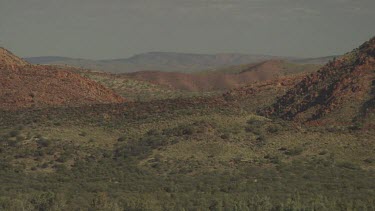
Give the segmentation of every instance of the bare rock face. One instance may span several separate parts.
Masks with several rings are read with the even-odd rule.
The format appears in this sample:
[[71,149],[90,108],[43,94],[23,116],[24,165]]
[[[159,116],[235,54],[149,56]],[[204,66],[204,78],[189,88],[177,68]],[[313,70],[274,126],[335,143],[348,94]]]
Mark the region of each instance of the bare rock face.
[[302,121],[314,121],[324,119],[338,119],[343,122],[351,122],[356,119],[370,115],[374,112],[375,86],[375,37],[358,48],[338,59],[333,60],[323,67],[317,72],[306,77],[292,88],[275,103],[271,106],[261,111],[262,114],[269,116],[277,116],[284,119]]
[[72,72],[53,66],[41,66],[31,65],[5,49],[0,48],[0,109],[7,110],[14,110],[23,108],[34,107],[59,106],[74,106],[86,104],[95,104],[122,103],[124,99],[105,87],[97,83]]

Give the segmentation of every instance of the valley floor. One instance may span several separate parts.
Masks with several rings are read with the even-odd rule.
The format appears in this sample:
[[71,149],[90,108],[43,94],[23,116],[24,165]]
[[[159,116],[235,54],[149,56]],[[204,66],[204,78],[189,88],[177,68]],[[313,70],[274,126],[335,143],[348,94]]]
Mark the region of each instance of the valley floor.
[[9,112],[0,112],[0,179],[2,183],[0,190],[0,210],[7,210],[375,210],[375,143],[373,139],[375,131],[351,127],[310,127],[285,121],[258,116],[252,111],[230,105],[211,107],[203,104],[181,107],[153,105],[140,103],[135,105],[125,104],[117,106],[95,106],[84,108],[62,108]]

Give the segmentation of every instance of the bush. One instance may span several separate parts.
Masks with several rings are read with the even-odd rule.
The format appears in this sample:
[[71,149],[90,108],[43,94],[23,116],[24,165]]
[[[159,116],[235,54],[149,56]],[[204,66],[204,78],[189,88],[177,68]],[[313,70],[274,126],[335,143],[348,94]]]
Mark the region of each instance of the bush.
[[242,161],[243,157],[242,159],[242,155],[236,155],[236,156],[232,158],[232,160],[234,163],[238,163]]
[[269,160],[270,163],[276,164],[280,164],[281,162],[280,158],[277,156],[273,156],[269,154],[268,154],[263,157],[268,160]]
[[16,137],[17,142],[18,141],[22,141],[26,139],[24,137],[19,135],[19,136]]
[[323,151],[319,152],[319,155],[325,155],[329,152],[326,150],[321,150]]
[[250,133],[256,130],[254,128],[250,126],[246,126],[245,129],[245,131]]
[[375,159],[371,158],[368,158],[364,160],[364,162],[369,163],[374,163],[375,161]]
[[54,126],[60,126],[63,125],[59,122],[54,122]]
[[7,140],[7,144],[8,146],[13,147],[17,146],[18,142],[17,141]]
[[290,156],[294,156],[299,155],[303,152],[303,149],[299,147],[298,147],[288,150],[285,151],[285,154]]
[[41,194],[33,196],[32,198],[31,203],[34,207],[35,210],[50,210],[52,209],[55,202],[55,194],[51,192],[46,192]]
[[256,145],[254,146],[261,148],[259,147],[264,147],[267,143],[267,141],[264,135],[259,135],[259,137],[258,135],[253,143]]
[[361,130],[363,127],[363,123],[359,122],[357,122],[348,128],[351,130]]
[[153,129],[149,130],[146,134],[149,136],[153,136],[158,135],[161,133],[159,131],[155,129]]
[[230,137],[231,136],[227,133],[225,133],[220,136],[220,137],[225,140],[229,139]]
[[83,137],[84,137],[88,134],[85,132],[81,132],[79,135]]
[[65,156],[61,156],[57,159],[56,160],[57,162],[64,163],[67,161],[67,157]]
[[288,149],[286,147],[282,147],[277,150],[281,151],[286,151]]
[[127,139],[123,136],[120,137],[116,140],[119,142],[123,142]]
[[169,136],[190,136],[195,134],[199,134],[206,133],[210,131],[216,127],[215,125],[210,123],[211,122],[199,121],[198,121],[191,124],[184,124],[174,128],[170,128],[163,130],[163,134]]
[[272,125],[268,127],[267,130],[269,133],[276,133],[280,131],[281,129],[282,128],[278,125]]
[[344,162],[338,162],[336,165],[337,167],[349,169],[353,170],[357,170],[361,168],[356,164],[346,161],[342,161]]
[[48,167],[48,163],[43,163],[41,166],[41,168],[47,168]]
[[46,139],[42,138],[38,140],[37,139],[37,144],[41,147],[48,147],[51,143],[52,142]]
[[20,135],[20,131],[16,130],[12,130],[14,131],[10,131],[9,134],[10,137],[15,137],[19,135]]
[[182,134],[185,135],[193,135],[195,132],[195,128],[191,127],[193,126],[189,126],[187,127],[182,130]]
[[248,119],[247,124],[252,126],[259,127],[263,125],[263,121],[253,118],[249,119],[249,121]]

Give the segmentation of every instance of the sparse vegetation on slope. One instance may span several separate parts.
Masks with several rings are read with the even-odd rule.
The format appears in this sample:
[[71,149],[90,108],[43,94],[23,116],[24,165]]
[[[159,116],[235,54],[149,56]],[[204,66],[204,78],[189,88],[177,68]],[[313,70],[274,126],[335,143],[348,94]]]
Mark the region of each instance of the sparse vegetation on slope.
[[98,72],[86,71],[81,73],[82,75],[102,84],[107,87],[112,89],[118,94],[131,101],[145,101],[165,99],[183,98],[195,96],[208,96],[218,93],[216,92],[197,92],[187,91],[176,89],[169,87],[141,80],[132,79],[126,75],[120,74],[113,74]]
[[371,104],[371,100],[374,96],[372,88],[375,77],[375,38],[372,39],[353,51],[338,59],[331,61],[317,72],[305,77],[301,82],[297,84],[283,96],[272,106],[264,110],[264,114],[272,114],[287,119],[294,119],[304,121],[320,120],[324,119],[327,121],[344,123],[349,124],[357,119],[357,115]]
[[18,109],[28,107],[63,106],[70,105],[70,106],[86,104],[115,103],[119,103],[124,101],[124,99],[105,87],[95,82],[70,71],[64,70],[63,68],[51,66],[37,66],[28,64],[12,54],[4,50],[5,54],[0,55],[0,109]]

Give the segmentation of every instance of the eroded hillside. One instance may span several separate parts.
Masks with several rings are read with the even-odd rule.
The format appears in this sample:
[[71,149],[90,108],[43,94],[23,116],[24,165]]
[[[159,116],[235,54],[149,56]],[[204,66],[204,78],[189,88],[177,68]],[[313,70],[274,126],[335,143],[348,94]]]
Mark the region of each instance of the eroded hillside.
[[369,116],[373,111],[375,75],[375,37],[358,48],[338,59],[331,61],[317,72],[307,76],[300,82],[291,89],[274,104],[262,112],[267,115],[273,115],[287,119],[291,119],[303,121],[321,120],[324,119],[328,121],[351,122],[357,119],[358,121],[358,116]]
[[95,82],[70,71],[65,70],[62,68],[50,66],[43,66],[31,65],[4,49],[1,49],[0,61],[0,109],[16,109],[30,107],[59,106],[74,106],[86,104],[117,103],[123,102],[124,99],[107,88]]

